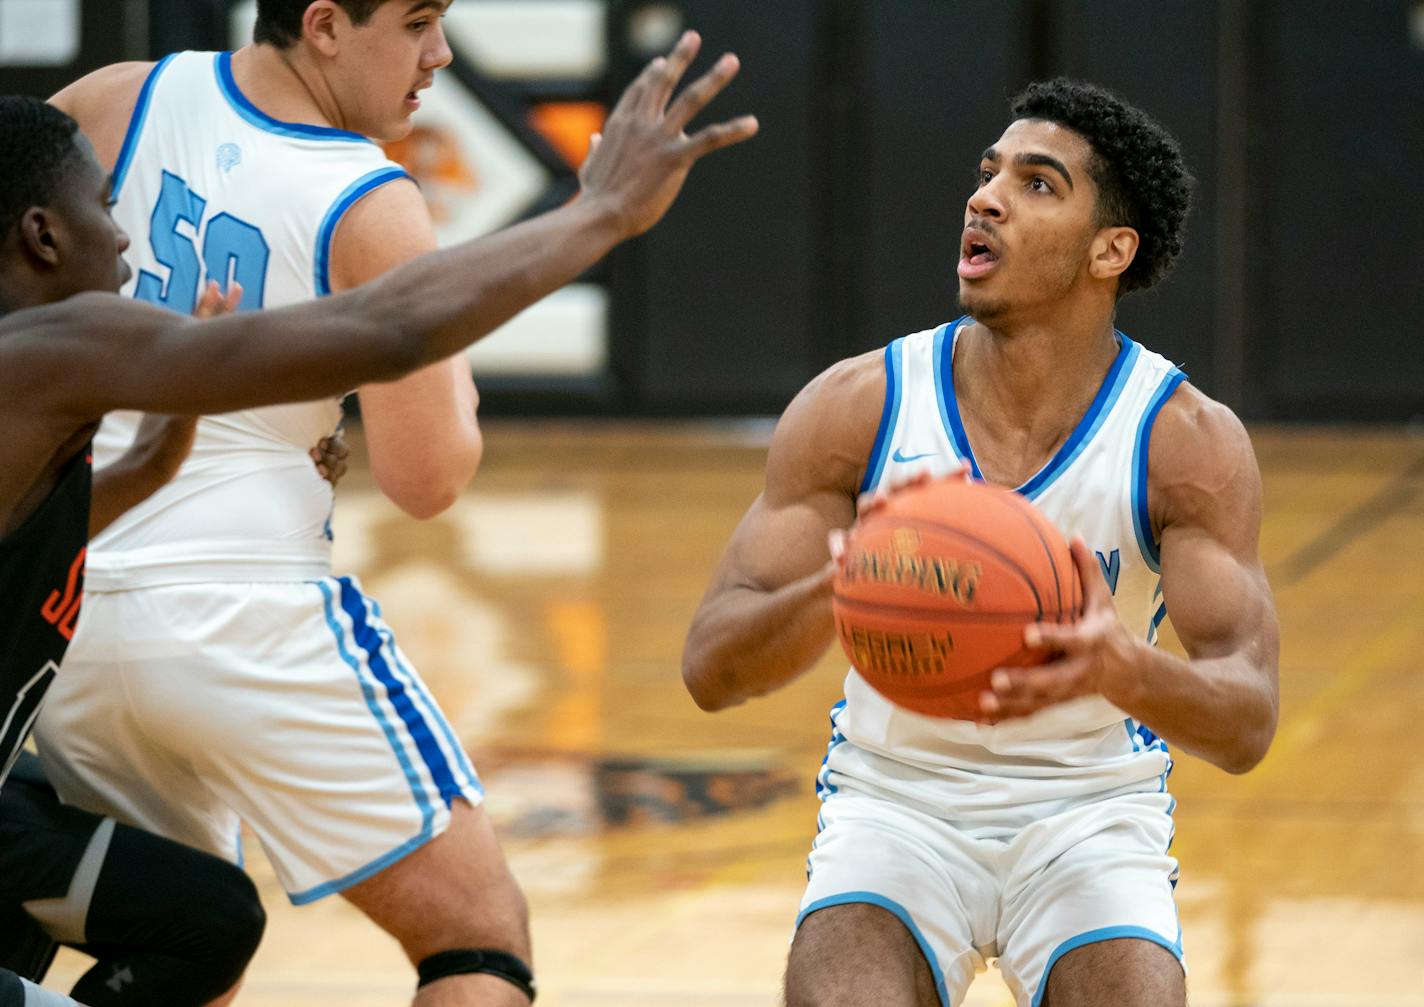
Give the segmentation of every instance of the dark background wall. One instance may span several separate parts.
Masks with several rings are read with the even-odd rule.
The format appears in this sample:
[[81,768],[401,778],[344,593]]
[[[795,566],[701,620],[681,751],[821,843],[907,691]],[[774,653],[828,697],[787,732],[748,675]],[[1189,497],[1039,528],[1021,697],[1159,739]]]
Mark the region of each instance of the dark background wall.
[[[709,55],[736,49],[746,69],[718,109],[759,113],[764,132],[754,143],[701,166],[670,216],[651,234],[618,251],[604,273],[613,295],[609,372],[593,394],[574,396],[530,382],[490,389],[486,409],[658,415],[777,412],[810,376],[835,360],[954,316],[958,233],[978,154],[1006,125],[1008,100],[1030,80],[1063,73],[1103,83],[1160,118],[1177,136],[1199,184],[1185,255],[1166,283],[1122,302],[1118,326],[1184,365],[1196,383],[1252,419],[1403,420],[1424,415],[1424,183],[1424,27],[1419,0],[1002,0],[988,5],[941,0],[675,0],[684,20],[707,36]],[[115,60],[226,44],[226,0],[95,0],[85,5],[83,52],[73,68],[0,71],[0,90],[47,94],[88,67]],[[609,74],[601,90],[615,96],[646,56],[628,49],[626,25],[652,0],[608,0]]]

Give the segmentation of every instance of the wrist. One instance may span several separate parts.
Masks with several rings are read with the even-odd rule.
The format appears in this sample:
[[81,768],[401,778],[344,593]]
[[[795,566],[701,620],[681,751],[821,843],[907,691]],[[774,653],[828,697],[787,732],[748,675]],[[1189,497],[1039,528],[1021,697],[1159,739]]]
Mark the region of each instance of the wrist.
[[1112,704],[1125,712],[1132,713],[1140,708],[1141,703],[1148,690],[1147,683],[1152,659],[1157,654],[1155,648],[1143,641],[1134,640],[1124,631],[1117,647],[1113,648],[1112,656],[1109,662],[1102,693]]
[[585,224],[596,236],[604,238],[610,248],[634,236],[637,232],[630,214],[612,197],[604,193],[591,193],[584,190],[570,208],[585,215]]

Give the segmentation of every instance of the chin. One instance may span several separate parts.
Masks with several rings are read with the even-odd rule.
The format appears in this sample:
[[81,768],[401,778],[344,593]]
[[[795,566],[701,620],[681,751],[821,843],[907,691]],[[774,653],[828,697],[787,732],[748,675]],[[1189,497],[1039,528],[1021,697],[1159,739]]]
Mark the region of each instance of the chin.
[[381,124],[364,133],[370,138],[384,144],[396,142],[406,139],[412,132],[414,128],[413,118],[409,113]]
[[961,283],[958,295],[958,304],[961,312],[971,316],[978,321],[988,323],[1006,315],[1010,309],[1009,304],[1001,298],[995,298],[972,288],[967,288]]

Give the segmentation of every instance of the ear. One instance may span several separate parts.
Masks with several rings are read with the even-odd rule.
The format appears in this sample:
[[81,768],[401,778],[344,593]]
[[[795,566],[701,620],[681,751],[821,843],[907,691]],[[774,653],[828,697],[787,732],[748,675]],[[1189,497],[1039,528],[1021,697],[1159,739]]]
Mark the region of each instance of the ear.
[[60,241],[56,231],[54,218],[44,208],[32,207],[22,215],[18,226],[21,244],[28,255],[49,267],[56,268],[60,265]]
[[330,0],[315,0],[306,9],[302,21],[303,38],[323,55],[329,57],[334,57],[339,49],[338,40],[338,21],[346,15]]
[[1105,280],[1119,276],[1133,263],[1140,241],[1138,233],[1132,227],[1108,227],[1099,231],[1091,246],[1089,270],[1093,278]]

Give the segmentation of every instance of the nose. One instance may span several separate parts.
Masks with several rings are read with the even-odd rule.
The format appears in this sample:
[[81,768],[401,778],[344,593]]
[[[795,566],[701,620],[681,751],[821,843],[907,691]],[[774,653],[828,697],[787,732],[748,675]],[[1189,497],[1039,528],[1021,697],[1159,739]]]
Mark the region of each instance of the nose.
[[453,55],[445,35],[443,24],[437,22],[432,37],[432,41],[422,62],[422,70],[438,70],[447,66],[453,61]]
[[968,201],[968,208],[972,216],[985,217],[998,221],[1005,218],[1007,211],[1007,205],[1001,194],[1000,183],[1004,173],[998,173],[989,182],[981,186],[972,193]]

